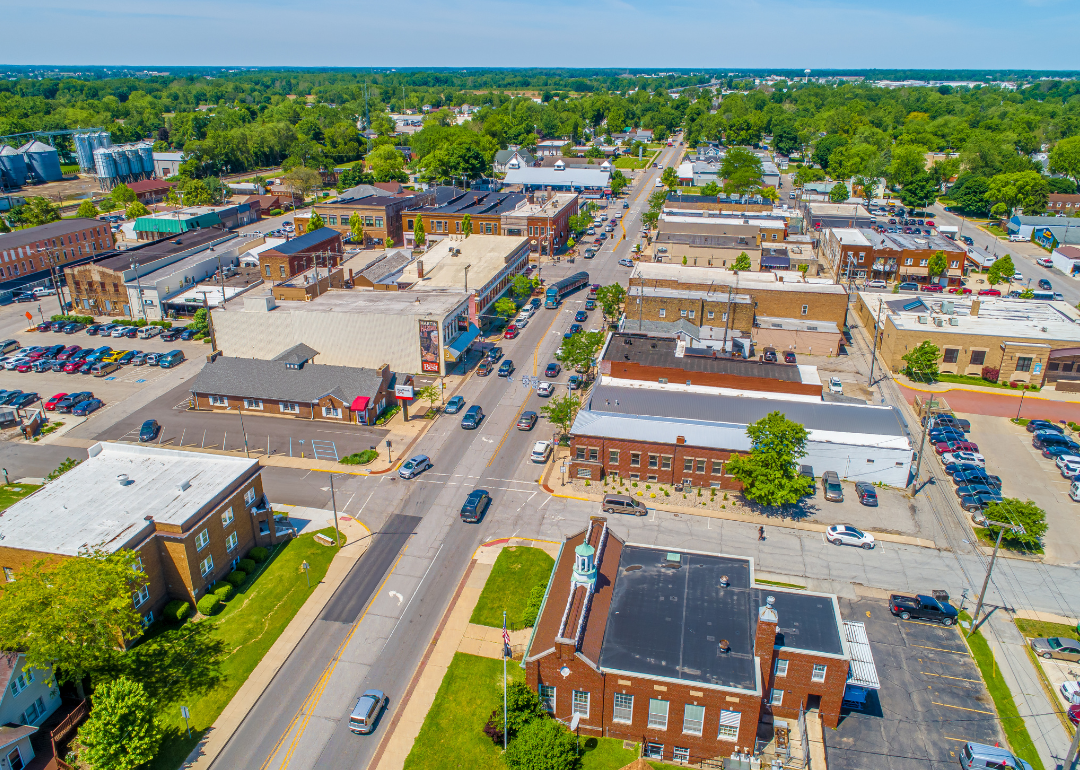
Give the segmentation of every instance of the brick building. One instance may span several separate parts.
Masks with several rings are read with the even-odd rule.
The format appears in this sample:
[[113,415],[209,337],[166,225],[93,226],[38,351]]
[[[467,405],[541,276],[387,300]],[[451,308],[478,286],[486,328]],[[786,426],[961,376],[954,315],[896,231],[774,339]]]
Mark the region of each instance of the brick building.
[[468,190],[456,190],[453,197],[408,212],[405,218],[404,229],[405,246],[415,246],[415,223],[422,220],[427,243],[453,235],[464,234],[464,216],[469,215],[473,234],[503,235],[502,214],[515,211],[520,205],[527,203],[527,196],[523,193]]
[[256,459],[199,454],[157,447],[102,442],[88,448],[90,458],[5,511],[5,538],[0,544],[0,564],[8,581],[17,580],[19,570],[38,559],[77,558],[88,549],[136,551],[149,583],[132,599],[147,626],[171,598],[195,602],[217,581],[227,575],[252,547],[270,545],[293,533],[275,520],[263,492],[260,466]]
[[[320,215],[326,227],[337,230],[343,237],[350,234],[350,219],[354,213],[360,217],[363,225],[363,247],[386,245],[388,240],[392,240],[395,247],[404,244],[403,214],[421,207],[434,205],[438,193],[434,190],[392,195],[375,187],[376,194],[360,194],[354,197],[346,193],[334,200],[314,204],[312,209]],[[306,214],[296,218],[296,227],[302,230],[306,227],[311,215]]]
[[537,691],[545,708],[565,724],[577,716],[580,733],[641,742],[645,758],[693,763],[730,756],[735,751],[754,752],[758,734],[815,709],[826,726],[837,726],[852,657],[835,595],[757,586],[752,559],[625,543],[603,517],[594,517],[585,531],[569,536],[561,547],[524,660],[528,685]]
[[557,253],[566,243],[570,235],[569,220],[578,213],[579,201],[577,194],[567,193],[536,193],[529,195],[525,202],[513,210],[502,215],[502,231],[506,236],[528,236],[530,248],[533,253],[548,254],[550,245]]
[[344,251],[341,233],[331,227],[324,227],[278,244],[259,253],[260,273],[266,281],[282,281],[317,265],[325,268],[339,265]]
[[167,181],[155,179],[150,179],[126,184],[135,194],[138,201],[146,205],[162,202],[168,194],[170,190],[176,186],[176,182]]
[[839,281],[873,279],[911,281],[922,283],[929,282],[929,261],[940,250],[946,259],[946,272],[934,278],[939,283],[944,279],[948,285],[959,285],[970,266],[965,248],[951,239],[940,235],[913,235],[898,233],[879,233],[868,228],[829,228],[819,241],[821,262],[829,267],[835,279]]
[[1048,214],[1063,214],[1067,215],[1080,212],[1080,194],[1049,193],[1046,208]]
[[892,372],[898,372],[906,366],[902,356],[926,340],[939,348],[938,371],[981,378],[984,368],[998,370],[997,379],[1002,382],[1041,383],[1046,375],[1052,349],[1075,348],[1080,342],[1080,313],[1067,302],[984,297],[932,300],[924,295],[879,295],[859,292],[854,311],[867,329],[878,328],[878,353]]
[[315,266],[273,285],[271,289],[271,295],[278,300],[309,301],[327,292],[332,288],[339,289],[345,288],[344,270],[340,267],[328,268]]
[[114,241],[108,224],[98,220],[77,218],[59,221],[6,233],[0,233],[0,289],[5,288],[5,284],[15,285],[49,277],[51,265],[59,268],[84,262],[113,250]]

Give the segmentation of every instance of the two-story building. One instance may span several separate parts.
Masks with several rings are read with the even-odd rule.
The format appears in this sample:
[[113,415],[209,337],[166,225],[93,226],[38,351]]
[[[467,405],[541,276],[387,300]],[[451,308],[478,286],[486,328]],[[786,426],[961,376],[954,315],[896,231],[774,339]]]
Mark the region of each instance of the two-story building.
[[335,267],[340,264],[344,251],[341,233],[336,228],[322,227],[259,252],[260,272],[265,281],[283,281],[314,266],[326,268]]
[[310,211],[318,212],[326,227],[336,230],[344,237],[351,235],[351,222],[353,215],[359,216],[363,231],[363,237],[361,242],[354,238],[353,242],[365,248],[391,244],[401,247],[404,243],[403,216],[405,212],[425,206],[435,205],[437,195],[436,190],[391,194],[379,188],[364,186],[356,194],[347,191],[335,199],[314,204],[309,211],[296,217],[296,228],[305,229],[310,219]]
[[0,233],[0,289],[13,287],[38,279],[49,278],[52,267],[61,270],[67,266],[83,263],[112,252],[114,248],[114,240],[108,224],[94,219],[77,218],[59,221],[6,233]]

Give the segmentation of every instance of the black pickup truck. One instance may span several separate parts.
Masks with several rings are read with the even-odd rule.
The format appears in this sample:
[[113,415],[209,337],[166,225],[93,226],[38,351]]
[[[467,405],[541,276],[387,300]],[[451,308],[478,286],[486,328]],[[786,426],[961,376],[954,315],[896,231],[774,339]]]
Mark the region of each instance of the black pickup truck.
[[895,594],[890,597],[890,610],[892,614],[905,620],[912,619],[932,620],[950,626],[957,622],[958,612],[946,599],[940,601],[932,596],[925,595],[907,596]]

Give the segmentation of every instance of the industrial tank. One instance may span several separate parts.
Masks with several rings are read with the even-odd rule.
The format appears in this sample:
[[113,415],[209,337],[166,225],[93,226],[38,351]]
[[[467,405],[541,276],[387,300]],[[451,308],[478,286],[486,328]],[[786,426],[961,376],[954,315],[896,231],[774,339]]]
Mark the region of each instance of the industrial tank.
[[89,171],[93,169],[94,165],[93,153],[94,149],[91,132],[83,134],[75,134],[73,137],[79,168],[83,171]]
[[111,149],[103,147],[96,149],[93,154],[94,156],[96,175],[101,179],[111,181],[116,179],[117,175],[116,165],[113,159]]
[[57,149],[35,139],[19,149],[26,159],[27,165],[36,178],[42,181],[60,181],[63,177],[60,167]]
[[139,151],[142,161],[142,172],[149,178],[153,176],[154,172],[153,149],[153,145],[149,143],[144,143],[139,146]]
[[123,149],[119,147],[114,147],[109,150],[115,162],[117,175],[122,178],[126,178],[130,176],[131,172],[127,156]]
[[4,184],[11,186],[20,186],[25,182],[27,175],[27,169],[24,156],[10,146],[3,144],[0,148],[0,173],[4,178]]
[[142,163],[142,158],[136,145],[129,145],[124,147],[124,152],[127,158],[132,176],[141,177],[143,172]]

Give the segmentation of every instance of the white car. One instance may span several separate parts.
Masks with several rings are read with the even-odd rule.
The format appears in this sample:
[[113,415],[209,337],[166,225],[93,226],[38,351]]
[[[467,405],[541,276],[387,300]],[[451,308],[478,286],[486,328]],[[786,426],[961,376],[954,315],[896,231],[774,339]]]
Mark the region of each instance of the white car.
[[549,397],[554,393],[555,387],[551,382],[541,382],[537,387],[537,395],[541,397]]
[[1063,464],[1059,463],[1059,468],[1062,476],[1066,479],[1074,479],[1080,476],[1080,460],[1077,461]]
[[525,327],[528,323],[528,316],[523,316],[519,315],[514,322],[516,326],[520,329]]
[[1074,681],[1065,681],[1060,686],[1060,691],[1069,704],[1080,703],[1080,682]]
[[534,463],[545,463],[550,455],[552,450],[551,441],[538,441],[533,446],[530,458]]
[[112,331],[113,332],[109,335],[113,338],[122,338],[129,328],[125,326],[121,326]]
[[872,288],[885,289],[887,286],[887,282],[884,280],[876,279],[868,282],[867,285],[868,288]]
[[1014,281],[1020,282],[1024,280],[1024,276],[1018,271],[1013,274],[1011,280]]
[[4,365],[5,370],[14,370],[22,363],[27,359],[24,357],[8,360]]
[[1053,267],[1053,261],[1049,258],[1040,258],[1036,260],[1036,264],[1046,268],[1050,268]]
[[1069,464],[1074,464],[1072,465],[1080,464],[1080,456],[1069,454],[1058,456],[1055,461],[1058,468],[1062,469],[1064,465]]
[[865,533],[850,525],[832,525],[826,529],[826,539],[831,543],[835,545],[851,545],[861,547],[866,550],[874,549],[875,545],[875,540],[871,534]]
[[836,394],[843,394],[843,388],[842,383],[839,378],[835,377],[831,377],[829,383],[829,392]]
[[985,459],[981,454],[973,452],[956,452],[952,453],[943,453],[942,458],[943,464],[958,463],[964,463],[985,466]]

